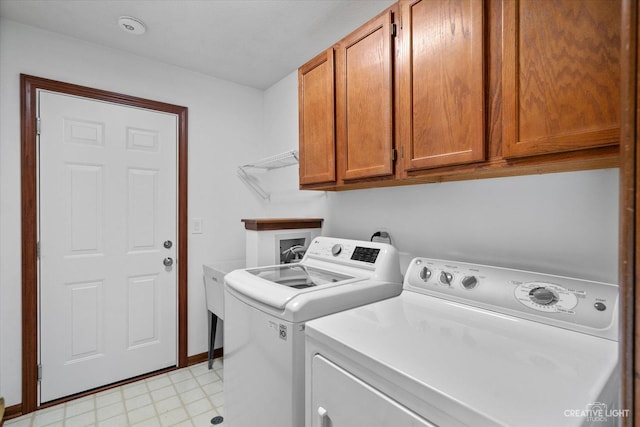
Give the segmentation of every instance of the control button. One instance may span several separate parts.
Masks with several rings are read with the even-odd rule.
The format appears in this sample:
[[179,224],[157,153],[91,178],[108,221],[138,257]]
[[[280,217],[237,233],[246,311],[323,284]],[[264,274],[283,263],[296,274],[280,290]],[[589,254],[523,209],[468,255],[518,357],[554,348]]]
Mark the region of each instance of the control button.
[[444,271],[442,271],[440,275],[440,282],[447,285],[451,285],[452,279],[453,281],[453,276],[451,273]]
[[462,279],[461,283],[464,288],[468,290],[474,289],[476,287],[478,283],[478,279],[474,276],[467,276]]
[[605,304],[601,302],[596,302],[594,305],[595,309],[599,311],[603,311],[607,308]]
[[543,287],[536,287],[529,292],[529,296],[533,302],[542,305],[551,305],[557,302],[558,298],[556,294],[550,289]]
[[336,244],[334,245],[333,246],[331,250],[333,256],[337,256],[341,253],[343,248],[341,244]]
[[422,280],[426,282],[427,281],[429,280],[432,274],[431,270],[429,269],[425,266],[420,270],[419,275]]

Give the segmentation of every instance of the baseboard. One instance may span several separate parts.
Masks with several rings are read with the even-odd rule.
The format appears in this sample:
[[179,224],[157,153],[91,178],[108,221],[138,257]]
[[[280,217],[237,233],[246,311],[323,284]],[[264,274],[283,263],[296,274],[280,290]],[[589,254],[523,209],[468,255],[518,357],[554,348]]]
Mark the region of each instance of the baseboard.
[[4,415],[0,421],[0,427],[2,426],[4,421],[7,420],[11,419],[16,418],[22,415],[22,403],[14,405],[5,407],[5,410]]

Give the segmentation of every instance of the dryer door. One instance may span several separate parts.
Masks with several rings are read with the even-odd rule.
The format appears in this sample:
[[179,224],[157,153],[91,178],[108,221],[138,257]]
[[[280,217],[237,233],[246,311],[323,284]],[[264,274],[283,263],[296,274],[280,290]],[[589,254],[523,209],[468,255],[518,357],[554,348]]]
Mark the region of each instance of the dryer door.
[[436,427],[413,412],[378,391],[320,355],[315,355],[312,360],[311,397],[312,412],[310,426],[307,422],[307,427],[343,427],[362,426],[403,427]]

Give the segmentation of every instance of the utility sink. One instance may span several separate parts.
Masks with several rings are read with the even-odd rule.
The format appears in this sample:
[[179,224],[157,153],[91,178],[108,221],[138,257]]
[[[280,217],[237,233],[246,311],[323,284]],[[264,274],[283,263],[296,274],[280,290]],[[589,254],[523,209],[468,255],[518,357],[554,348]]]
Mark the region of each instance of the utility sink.
[[245,267],[245,259],[234,260],[215,262],[203,265],[206,300],[208,310],[224,321],[224,276],[231,271]]

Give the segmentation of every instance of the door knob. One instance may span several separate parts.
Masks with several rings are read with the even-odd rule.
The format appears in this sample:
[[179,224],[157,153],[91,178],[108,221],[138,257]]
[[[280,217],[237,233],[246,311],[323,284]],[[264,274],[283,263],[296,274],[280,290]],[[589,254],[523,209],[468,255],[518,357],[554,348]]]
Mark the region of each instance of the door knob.
[[172,247],[172,241],[168,240],[166,240],[163,244],[164,248],[169,249]]
[[173,265],[173,259],[171,257],[167,257],[163,260],[163,264],[167,267],[169,267]]

